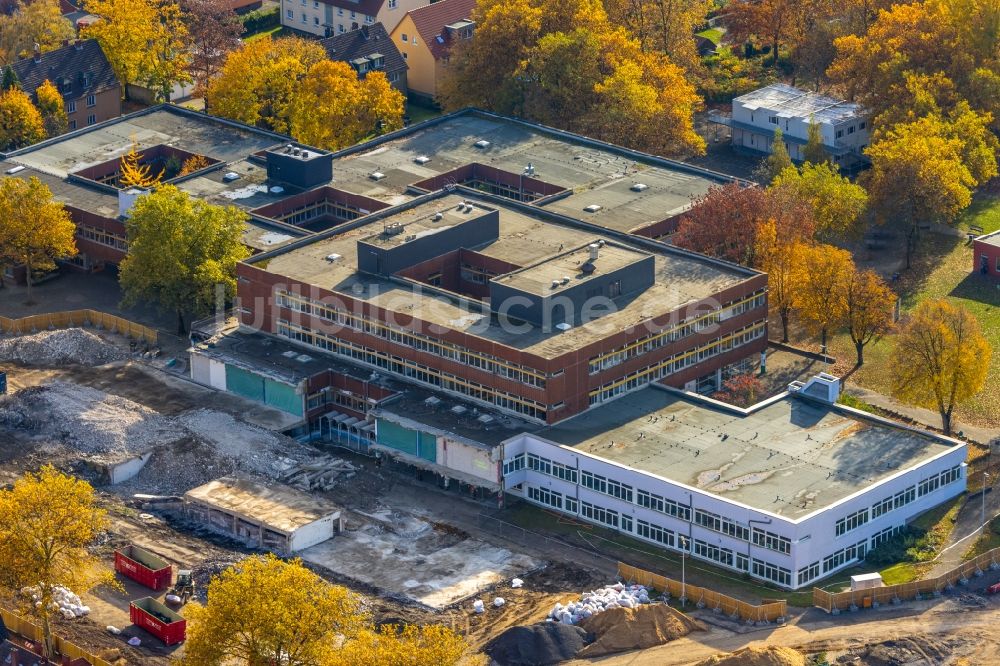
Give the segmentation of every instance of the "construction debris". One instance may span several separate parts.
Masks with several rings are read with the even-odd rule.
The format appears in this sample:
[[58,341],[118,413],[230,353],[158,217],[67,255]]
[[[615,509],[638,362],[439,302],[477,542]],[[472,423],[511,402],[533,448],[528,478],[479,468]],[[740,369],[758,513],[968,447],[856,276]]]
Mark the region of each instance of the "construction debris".
[[571,659],[580,652],[589,641],[590,637],[586,631],[579,627],[552,622],[527,626],[515,626],[502,633],[487,645],[485,651],[499,666],[543,666],[557,663]]
[[315,454],[286,436],[240,421],[226,413],[204,409],[183,413],[177,417],[179,424],[203,441],[209,444],[220,457],[238,461],[240,469],[278,479],[298,464]]
[[729,654],[717,655],[697,663],[696,666],[805,666],[806,662],[804,655],[791,648],[775,646],[767,646],[765,647],[748,647]]
[[583,649],[577,656],[590,658],[626,651],[649,648],[675,640],[693,631],[704,631],[705,627],[702,623],[687,616],[664,604],[651,604],[633,608],[619,607],[581,619],[580,626],[596,637],[594,641]]
[[352,478],[355,474],[355,467],[348,461],[327,456],[322,457],[300,464],[284,473],[279,479],[283,483],[305,490],[330,490],[340,481]]
[[568,624],[576,624],[583,619],[604,611],[620,607],[631,608],[650,603],[649,589],[640,585],[625,586],[620,582],[595,591],[585,592],[577,602],[572,602],[566,605],[559,603],[555,605],[549,616],[552,620]]
[[52,366],[70,364],[93,366],[128,359],[128,354],[125,350],[80,327],[40,332],[36,334],[0,339],[0,360],[10,361],[32,365]]
[[[80,597],[67,588],[55,585],[52,589],[52,600],[50,604],[51,610],[59,612],[67,619],[71,619],[88,615],[92,609],[82,603]],[[32,599],[37,607],[42,606],[42,595],[40,586],[31,586],[20,589],[21,594]]]

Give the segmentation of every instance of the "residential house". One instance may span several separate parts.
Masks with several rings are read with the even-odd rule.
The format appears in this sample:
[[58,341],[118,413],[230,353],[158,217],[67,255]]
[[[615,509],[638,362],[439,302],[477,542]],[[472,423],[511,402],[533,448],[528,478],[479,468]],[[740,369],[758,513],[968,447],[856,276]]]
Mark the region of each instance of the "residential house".
[[371,26],[366,26],[324,39],[320,42],[326,50],[330,59],[349,63],[356,71],[361,79],[371,71],[382,71],[393,86],[404,94],[407,94],[407,63],[381,23],[377,23]]
[[33,57],[14,62],[12,66],[24,91],[32,95],[47,80],[51,81],[62,93],[69,123],[68,130],[75,130],[121,116],[121,87],[103,51],[95,40],[82,40],[45,53],[36,52]]
[[410,10],[428,4],[428,0],[281,0],[281,21],[283,26],[321,37],[326,37],[344,33],[381,22],[390,32]]
[[832,159],[842,168],[852,168],[865,161],[863,150],[869,143],[869,121],[863,109],[859,105],[816,93],[806,91],[781,83],[775,83],[733,99],[731,116],[710,113],[709,120],[731,128],[733,145],[741,150],[765,154],[771,154],[775,130],[780,129],[791,158],[800,162],[803,158],[802,151],[807,142],[810,123],[819,124],[825,149]]
[[475,24],[470,18],[476,6],[476,0],[440,0],[433,4],[410,11],[391,33],[392,40],[399,48],[409,67],[407,82],[412,96],[432,101],[436,96],[439,82],[448,68],[451,49],[458,41],[471,38]]

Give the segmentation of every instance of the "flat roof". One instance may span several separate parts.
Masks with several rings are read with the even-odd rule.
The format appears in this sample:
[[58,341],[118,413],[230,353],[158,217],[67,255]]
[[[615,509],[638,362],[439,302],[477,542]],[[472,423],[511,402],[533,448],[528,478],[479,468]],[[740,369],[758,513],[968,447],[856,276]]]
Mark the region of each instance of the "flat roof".
[[270,530],[289,535],[299,528],[326,517],[338,518],[341,510],[331,502],[288,486],[272,483],[265,484],[248,479],[237,477],[224,477],[187,491],[184,498],[215,507],[261,523]]
[[774,83],[735,98],[734,101],[748,108],[760,108],[775,112],[781,117],[814,118],[816,122],[836,122],[862,116],[863,112],[860,105],[817,93],[806,91],[781,83]]
[[[307,241],[266,255],[268,272],[369,302],[390,311],[404,312],[423,321],[469,334],[546,358],[559,356],[606,337],[609,330],[624,330],[752,278],[754,272],[664,246],[655,255],[655,282],[649,289],[620,303],[620,308],[601,317],[599,326],[582,326],[547,332],[537,326],[528,331],[510,331],[493,321],[480,305],[473,309],[460,297],[445,296],[430,289],[415,289],[404,283],[357,272],[357,241],[369,237],[391,220],[407,224],[446,209],[455,209],[461,201],[477,201],[473,194],[451,194],[433,197],[401,212],[381,211],[367,222],[336,228]],[[567,250],[602,240],[623,248],[622,253],[642,254],[625,242],[604,234],[550,221],[525,209],[509,207],[492,202],[475,206],[499,210],[499,239],[476,248],[476,252],[518,265],[530,265]],[[341,258],[331,262],[327,257],[337,254]]]
[[1000,247],[1000,231],[996,231],[991,233],[980,236],[974,240],[991,246]]
[[[497,278],[496,281],[528,293],[543,295],[554,294],[600,275],[626,268],[652,256],[652,253],[641,251],[633,248],[605,242],[598,250],[598,259],[590,261],[590,243],[571,249]],[[587,264],[593,265],[592,273],[585,273],[581,267]],[[559,287],[552,287],[555,281],[561,282]]]
[[840,407],[791,394],[746,415],[660,388],[649,387],[540,431],[536,435],[558,444],[569,446],[597,457],[684,484],[765,511],[796,519],[839,501],[902,470],[916,465],[953,448],[957,444],[928,434],[863,417]]

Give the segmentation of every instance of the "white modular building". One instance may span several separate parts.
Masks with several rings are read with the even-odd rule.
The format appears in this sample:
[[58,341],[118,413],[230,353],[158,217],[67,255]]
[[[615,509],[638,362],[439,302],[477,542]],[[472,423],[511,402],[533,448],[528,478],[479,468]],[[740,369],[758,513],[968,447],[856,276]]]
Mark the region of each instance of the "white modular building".
[[745,411],[704,398],[654,386],[551,427],[510,438],[503,445],[503,480],[505,491],[526,500],[626,534],[791,589],[801,588],[854,564],[916,516],[965,490],[966,444],[833,403],[840,385],[835,377],[823,375]]
[[718,124],[730,127],[733,145],[739,149],[766,154],[772,153],[775,130],[780,129],[790,157],[798,162],[804,160],[803,149],[807,142],[810,122],[818,124],[823,138],[824,147],[832,160],[843,168],[849,168],[865,160],[863,151],[870,142],[870,121],[860,105],[816,93],[801,90],[782,83],[774,83],[733,99],[730,117],[712,113],[709,119]]

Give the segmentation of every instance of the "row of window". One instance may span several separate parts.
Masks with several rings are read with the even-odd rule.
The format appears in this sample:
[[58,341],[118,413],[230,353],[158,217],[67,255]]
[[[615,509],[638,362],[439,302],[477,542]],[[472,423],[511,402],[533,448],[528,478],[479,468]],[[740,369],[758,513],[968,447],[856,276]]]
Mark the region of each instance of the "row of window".
[[564,480],[574,484],[577,483],[577,469],[548,459],[531,453],[527,454],[527,467],[532,470]]
[[777,583],[786,587],[791,586],[791,571],[785,568],[754,558],[752,561],[752,572],[754,576]]
[[817,561],[807,566],[799,569],[797,576],[798,585],[800,586],[819,577],[820,573],[820,562]]
[[545,420],[546,408],[544,404],[504,391],[485,386],[430,367],[351,342],[298,326],[284,320],[278,320],[276,335],[298,342],[406,377],[414,381],[457,393],[492,405],[498,408],[540,420]]
[[541,388],[545,386],[544,375],[529,368],[504,361],[491,356],[407,330],[394,328],[384,323],[317,300],[307,298],[285,291],[278,291],[276,295],[276,305],[295,311],[315,316],[323,320],[353,329],[428,353],[486,371],[498,376]]
[[626,376],[590,391],[589,402],[591,406],[602,403],[710,358],[746,344],[763,336],[766,329],[765,322],[761,321],[746,326],[726,336],[713,340],[698,348],[686,352],[675,354],[658,362],[635,371]]
[[583,501],[581,504],[581,515],[595,522],[628,532],[632,532],[632,517],[626,514],[619,514],[616,510],[609,509]]
[[638,490],[636,503],[641,506],[672,516],[684,521],[691,521],[691,512],[690,507],[662,497],[659,495],[643,490]]
[[900,508],[916,500],[916,486],[914,485],[903,490],[876,503],[872,507],[872,519],[877,518],[889,512]]
[[725,566],[738,569],[742,571],[748,571],[750,559],[745,553],[739,552],[735,552],[731,549],[722,547],[696,539],[694,542],[694,554],[706,559],[719,563]]
[[582,471],[581,485],[592,490],[617,498],[630,503],[633,503],[633,487],[615,480],[587,471]]
[[870,548],[874,549],[883,543],[891,539],[895,535],[903,529],[903,526],[896,526],[892,527],[889,527],[882,530],[871,537],[870,544]]
[[750,532],[749,528],[734,521],[716,514],[699,509],[695,511],[695,522],[700,525],[708,529],[725,534],[744,541],[750,541]]
[[958,480],[961,476],[961,471],[960,466],[955,466],[950,468],[921,481],[918,485],[918,496],[922,496],[931,493],[939,488],[954,482]]
[[577,500],[572,497],[564,497],[561,493],[545,488],[529,486],[528,491],[529,498],[542,504],[573,513],[577,513]]
[[790,550],[791,542],[789,538],[775,534],[760,528],[754,527],[752,531],[752,544],[784,554],[789,554]]
[[591,358],[589,370],[593,374],[615,366],[625,361],[671,343],[716,324],[721,321],[762,306],[767,302],[764,290],[759,290],[749,297],[727,303],[716,310],[682,322],[673,327],[650,334],[616,349]]
[[869,508],[864,508],[836,521],[835,528],[835,535],[838,537],[863,525],[869,521]]
[[863,540],[853,545],[845,547],[824,558],[822,569],[824,574],[838,568],[847,563],[863,559],[865,557],[867,541]]
[[119,250],[126,252],[128,251],[128,244],[127,239],[124,235],[112,233],[100,228],[83,225],[77,227],[76,235],[81,238],[87,240]]

